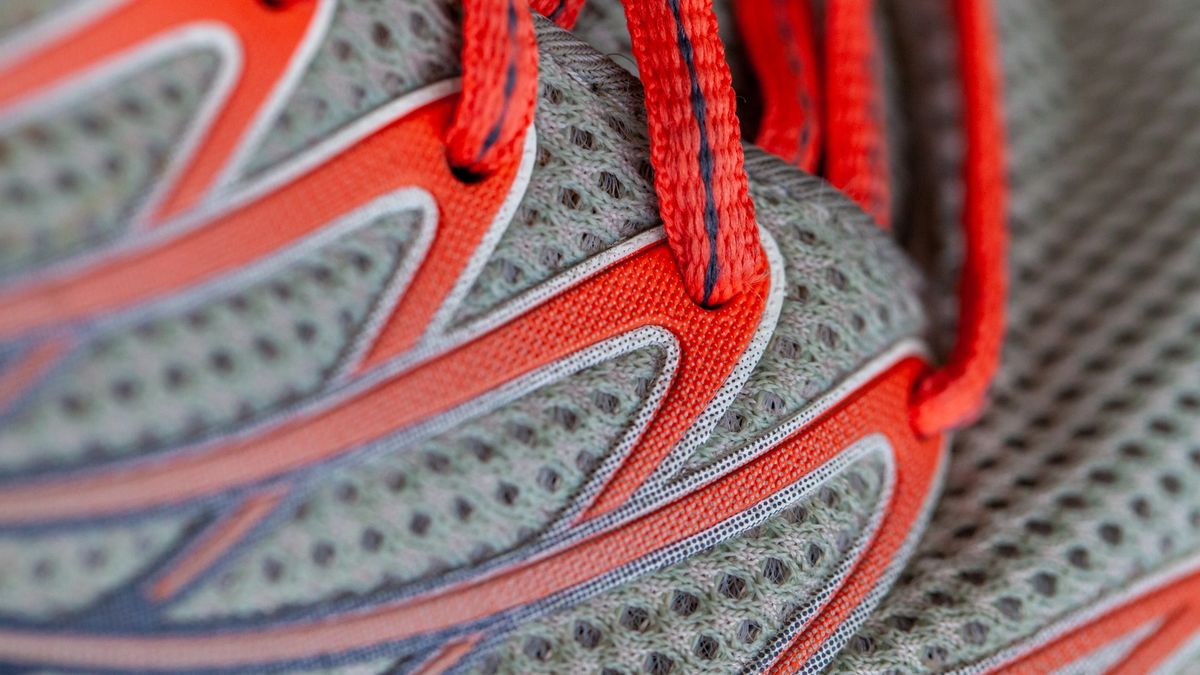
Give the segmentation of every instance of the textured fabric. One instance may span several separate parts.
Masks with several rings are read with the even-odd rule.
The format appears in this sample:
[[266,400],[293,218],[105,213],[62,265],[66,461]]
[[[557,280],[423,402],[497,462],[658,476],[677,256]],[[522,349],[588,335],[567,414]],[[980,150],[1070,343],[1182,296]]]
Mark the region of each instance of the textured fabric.
[[121,234],[178,149],[177,140],[186,133],[211,90],[221,63],[219,54],[208,48],[186,48],[164,55],[102,85],[100,89],[61,98],[46,108],[0,124],[0,204],[5,224],[0,230],[0,280],[108,242]]
[[1200,516],[1193,498],[1200,486],[1200,460],[1193,443],[1200,431],[1200,280],[1195,262],[1200,256],[1200,201],[1192,171],[1200,139],[1200,73],[1191,47],[1200,35],[1200,20],[1190,3],[1162,0],[1151,3],[1025,2],[997,3],[1005,67],[1013,184],[1012,327],[992,406],[976,426],[957,436],[946,496],[911,567],[839,661],[835,672],[922,672],[974,666],[1002,649],[1177,562],[1200,555]]
[[885,237],[849,235],[862,228],[862,214],[842,198],[832,199],[824,184],[806,179],[759,151],[749,151],[747,164],[761,222],[774,236],[788,264],[788,285],[775,332],[756,367],[708,439],[689,457],[683,471],[688,474],[710,466],[789,417],[864,363],[868,356],[881,353],[901,336],[917,334],[923,329],[922,309],[916,301],[919,282],[904,263],[886,253],[890,246]]
[[562,512],[632,426],[665,362],[661,348],[649,347],[607,361],[540,388],[511,403],[428,440],[403,446],[388,454],[326,475],[296,508],[291,521],[255,543],[215,582],[172,610],[174,618],[191,619],[270,612],[291,605],[310,605],[333,596],[362,595],[484,562],[540,535]]
[[151,453],[241,427],[317,391],[336,372],[411,250],[425,216],[413,209],[378,218],[284,264],[212,289],[200,289],[182,302],[167,302],[88,339],[50,381],[13,406],[10,420],[0,428],[0,473],[22,473],[105,462]]
[[485,315],[504,302],[657,225],[657,199],[653,191],[644,116],[639,106],[629,104],[633,93],[628,84],[570,69],[554,50],[543,50],[539,63],[541,94],[536,114],[537,153],[530,182],[516,214],[456,312],[454,325]]
[[34,534],[0,534],[0,616],[27,620],[32,619],[45,621],[64,618],[101,600],[107,594],[134,580],[185,541],[201,522],[195,513],[163,516],[125,524]]
[[471,671],[488,674],[642,672],[658,675],[674,672],[729,673],[750,667],[755,659],[786,637],[785,626],[802,616],[821,591],[836,578],[847,556],[852,555],[876,512],[885,491],[888,469],[877,452],[848,465],[759,525],[677,563],[636,576],[568,608],[522,624],[482,657]]
[[[655,461],[715,472],[714,461],[749,449],[801,415],[817,398],[923,330],[917,276],[896,246],[854,204],[827,185],[753,149],[746,149],[750,188],[764,240],[768,237],[779,295],[750,298],[716,334],[681,323],[723,316],[686,302],[662,245],[629,255],[620,245],[661,225],[651,184],[648,136],[638,84],[608,59],[539,19],[540,96],[528,187],[512,201],[517,217],[484,234],[491,209],[476,224],[483,243],[450,266],[438,248],[464,219],[446,205],[440,184],[437,230],[411,212],[362,223],[351,234],[335,208],[290,250],[265,251],[195,282],[134,296],[117,314],[51,326],[73,351],[32,380],[3,419],[4,490],[80,484],[101,502],[95,513],[39,511],[44,494],[29,516],[0,515],[39,536],[66,530],[101,534],[109,524],[145,523],[193,502],[218,512],[158,554],[148,545],[142,567],[75,606],[68,636],[153,642],[166,633],[201,641],[246,635],[251,650],[316,649],[310,632],[291,642],[274,640],[274,630],[339,631],[338,622],[519,573],[660,511],[671,490],[695,490],[694,474],[658,475],[600,531],[583,514],[621,465],[616,454],[668,424],[698,430],[684,447],[639,448],[648,477]],[[794,508],[768,532],[722,543],[745,526],[712,527],[729,516],[741,520],[768,491],[696,531],[722,553],[676,567],[696,573],[687,583],[713,601],[698,617],[729,602],[741,615],[712,636],[646,634],[649,647],[684,662],[746,663],[795,634],[793,596],[824,597],[882,497],[877,463],[809,496],[805,519]],[[248,152],[255,173],[287,169],[289,161],[400,97],[458,73],[455,1],[346,2],[262,146]],[[421,615],[412,634],[392,621],[368,648],[324,646],[319,656],[261,662],[225,649],[202,650],[181,666],[174,651],[153,647],[143,655],[182,670],[194,663],[247,658],[245,670],[279,672],[408,670],[468,633],[483,632],[486,641],[512,627],[505,612],[484,609],[481,617],[430,635]],[[505,340],[523,323],[592,352],[588,340],[560,329],[582,314],[602,314],[624,285],[604,286],[616,273],[651,269],[655,287],[675,295],[663,314],[637,311],[664,299],[657,294],[615,298],[639,320],[613,329],[655,335],[655,346],[581,367],[576,352]],[[449,302],[466,301],[433,329],[388,310],[396,274],[428,233],[434,238],[400,304],[416,295],[424,272],[446,277]],[[355,143],[351,151],[305,172],[302,182],[343,161],[367,184],[358,154],[406,124],[447,121],[445,102],[434,102]],[[388,327],[416,325],[415,348],[362,357],[380,323]],[[356,204],[358,181],[348,180],[313,204]],[[517,606],[532,627],[547,617],[539,590]],[[68,627],[58,621],[0,625],[0,636]],[[297,185],[288,183],[246,196],[246,214]],[[624,259],[580,282],[576,275],[599,256]],[[454,285],[466,256],[484,274],[473,284]],[[646,539],[635,565],[657,567],[657,539]],[[193,472],[197,483],[169,480],[217,456],[218,470]],[[708,583],[703,569],[739,569],[738,580]],[[438,408],[394,384],[426,381],[422,394],[446,403]],[[904,420],[899,396],[891,396],[880,418]],[[571,315],[553,312],[579,297],[599,299]],[[388,154],[386,159],[442,160],[440,143],[427,155]],[[48,664],[78,652],[57,642]],[[217,232],[226,221],[201,220],[195,232]],[[661,410],[669,410],[640,436],[630,433]],[[436,66],[391,80],[428,57]],[[274,233],[277,223],[265,218],[245,225]],[[665,390],[696,404],[649,398]],[[531,310],[522,303],[541,294],[553,298]],[[526,347],[551,355],[543,363],[527,358]],[[720,370],[696,354],[718,354]],[[74,493],[57,502],[77,510]],[[44,334],[22,333],[39,348]],[[527,368],[550,380],[526,381]],[[31,557],[49,547],[28,543]],[[167,480],[132,479],[157,472]],[[889,392],[908,392],[908,378]],[[712,388],[695,392],[702,376]]]
[[316,140],[335,132],[387,102],[423,86],[458,74],[461,33],[458,29],[460,4],[436,0],[406,0],[396,3],[382,3],[375,0],[340,0],[326,35],[295,90],[270,128],[246,169],[247,174],[258,173],[303,150]]

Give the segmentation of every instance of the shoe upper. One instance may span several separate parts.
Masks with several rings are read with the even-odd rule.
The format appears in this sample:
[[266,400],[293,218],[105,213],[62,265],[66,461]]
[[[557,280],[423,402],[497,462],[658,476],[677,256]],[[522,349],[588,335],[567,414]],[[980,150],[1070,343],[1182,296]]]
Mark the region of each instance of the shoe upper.
[[137,0],[109,7],[17,2],[1,8],[0,199],[9,223],[0,260],[0,553],[0,662],[117,671],[252,670],[366,672],[444,667],[484,672],[751,670],[787,660],[827,663],[894,579],[927,513],[940,469],[941,442],[916,438],[907,423],[907,396],[924,357],[920,277],[897,246],[860,209],[829,185],[748,147],[746,167],[771,268],[759,291],[715,311],[698,308],[683,293],[660,230],[639,84],[633,76],[576,38],[540,19],[538,107],[519,163],[477,183],[459,182],[446,164],[440,138],[451,118],[459,47],[457,3],[440,0],[305,2],[274,9],[242,0],[178,6]]

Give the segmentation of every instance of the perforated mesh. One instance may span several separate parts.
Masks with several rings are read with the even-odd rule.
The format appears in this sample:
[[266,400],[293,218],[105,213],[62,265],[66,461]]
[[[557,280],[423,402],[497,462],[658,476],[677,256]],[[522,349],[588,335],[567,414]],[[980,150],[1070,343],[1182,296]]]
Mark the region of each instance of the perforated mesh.
[[840,470],[813,491],[762,523],[686,560],[634,578],[567,609],[521,624],[471,669],[478,673],[645,673],[653,675],[701,672],[734,672],[748,665],[770,646],[791,621],[837,573],[838,567],[869,523],[885,487],[886,468],[879,456],[873,454]]
[[1200,17],[1186,0],[1095,3],[1081,1],[996,3],[1004,39],[1013,182],[1011,332],[991,406],[979,424],[957,436],[945,499],[909,570],[835,667],[836,672],[921,672],[973,665],[1182,558],[1200,556],[1200,446],[1200,242],[1200,192],[1193,174],[1200,143],[1200,71],[1193,53],[1200,35]]
[[89,606],[103,596],[141,574],[183,540],[197,520],[196,514],[154,518],[123,525],[103,526],[44,534],[7,534],[0,537],[0,616],[28,619],[52,620]]
[[443,0],[341,0],[319,49],[246,169],[247,174],[257,173],[284,160],[391,100],[425,85],[456,76],[459,70],[460,32],[458,28],[460,4]]
[[258,418],[317,390],[336,368],[409,251],[423,216],[417,211],[408,211],[383,217],[302,256],[266,276],[193,299],[182,308],[168,307],[126,326],[103,333],[82,347],[75,360],[43,387],[0,429],[0,468],[9,471],[30,471],[149,453],[174,444],[194,441]]
[[457,322],[484,314],[502,302],[633,236],[660,224],[649,162],[649,144],[642,105],[630,105],[633,83],[566,68],[553,50],[543,50],[539,65],[540,95],[535,120],[537,131],[537,153],[531,181],[513,219],[456,315]]
[[923,321],[918,299],[918,279],[896,250],[863,213],[823,183],[795,171],[755,149],[747,149],[747,166],[759,224],[772,233],[786,261],[786,294],[774,334],[755,369],[707,441],[688,460],[684,471],[698,470],[718,460],[795,414],[815,397],[901,338],[920,333]]
[[[281,669],[271,668],[268,672],[272,675],[399,675],[412,672],[412,668],[417,662],[408,658],[399,659],[386,657],[339,665],[329,665],[328,659],[318,659],[312,665]],[[22,671],[22,675],[77,675],[78,671],[40,670]]]
[[321,485],[305,498],[290,522],[257,544],[218,580],[175,610],[178,618],[270,611],[286,605],[305,604],[342,593],[359,595],[485,561],[529,541],[559,515],[633,422],[664,362],[660,347],[647,347],[586,369],[422,443],[322,476]]
[[100,88],[63,101],[37,113],[31,118],[0,130],[0,208],[4,221],[0,229],[0,280],[109,241],[125,230],[144,196],[160,176],[213,85],[221,57],[212,50],[197,48],[178,51]]

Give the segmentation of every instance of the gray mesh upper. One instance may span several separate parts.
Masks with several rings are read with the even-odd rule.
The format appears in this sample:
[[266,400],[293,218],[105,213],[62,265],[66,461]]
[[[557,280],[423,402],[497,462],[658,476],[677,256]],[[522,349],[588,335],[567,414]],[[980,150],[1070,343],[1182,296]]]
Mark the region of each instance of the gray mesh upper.
[[664,356],[660,348],[648,346],[583,370],[423,442],[403,444],[386,455],[323,474],[289,521],[255,542],[215,581],[172,610],[178,620],[268,612],[289,605],[312,605],[331,596],[362,595],[483,562],[531,540],[555,520],[614,448],[645,403],[653,381],[659,376]]
[[318,391],[341,363],[401,265],[407,260],[425,216],[416,210],[384,215],[262,274],[194,291],[181,303],[172,301],[148,308],[128,321],[90,336],[47,383],[18,403],[0,430],[0,475],[74,467],[150,454],[244,426]]
[[93,90],[65,97],[18,120],[0,119],[0,276],[1,281],[106,243],[121,235],[179,148],[178,141],[194,122],[216,79],[222,57],[210,48],[196,47],[169,53]]
[[[514,399],[455,418],[453,428],[400,435],[294,477],[291,511],[275,515],[160,615],[103,614],[106,627],[139,631],[150,624],[316,617],[350,599],[360,607],[404,591],[409,584],[439,584],[506,556],[519,557],[573,505],[616,439],[631,428],[664,357],[657,347],[632,353],[538,386]],[[328,384],[415,239],[417,216],[395,214],[319,246],[265,261],[258,275],[220,279],[83,327],[85,344],[17,404],[0,433],[0,467],[23,478],[106,462],[149,461],[265,422],[273,414],[330,394]],[[690,471],[708,466],[794,416],[815,398],[892,346],[922,332],[917,275],[894,244],[855,206],[824,183],[749,148],[746,162],[761,227],[779,244],[783,303],[763,354],[709,439],[687,460]],[[460,322],[487,314],[659,223],[647,162],[649,153],[639,84],[611,61],[563,32],[539,22],[541,87],[536,120],[537,158],[518,210],[453,319]],[[786,630],[798,600],[809,599],[846,555],[845,542],[860,536],[883,488],[877,465],[860,466],[804,499],[804,518],[796,508],[758,533],[723,532],[706,555],[664,571],[634,569],[627,588],[673,595],[680,583],[711,605],[697,611],[721,624],[710,633],[660,615],[657,631],[624,636],[677,663],[745,664]],[[458,26],[453,0],[346,1],[292,98],[255,153],[250,173],[266,171],[397,97],[457,73]],[[527,637],[560,619],[531,613],[517,653],[526,654]],[[104,601],[80,592],[76,607],[82,616]],[[583,611],[602,612],[615,596],[597,596]],[[102,532],[103,523],[71,523],[88,534]],[[30,557],[51,548],[29,539]],[[618,645],[603,658],[628,658]],[[625,665],[645,667],[645,655]]]
[[996,2],[1004,56],[1012,184],[1011,327],[991,406],[979,423],[956,436],[945,498],[908,571],[834,667],[834,672],[920,672],[981,668],[988,658],[1088,606],[1104,601],[1175,562],[1200,556],[1200,449],[1200,248],[1200,185],[1194,178],[1200,142],[1200,73],[1194,47],[1200,39],[1200,15],[1189,1],[1094,2]]
[[197,512],[181,513],[104,526],[44,533],[8,533],[0,535],[0,618],[48,621],[66,618],[133,580],[139,579],[143,573],[185,541],[198,522]]
[[743,670],[791,636],[789,629],[838,575],[847,557],[853,555],[886,493],[888,470],[880,451],[868,455],[831,475],[764,522],[684,560],[632,578],[569,607],[521,624],[482,656],[471,671],[486,674],[640,672],[661,675],[665,673],[727,673]]
[[432,0],[409,0],[387,3],[376,0],[339,0],[327,33],[299,82],[256,150],[244,173],[255,174],[276,165],[387,102],[430,83],[456,76],[459,70],[460,32],[458,28],[459,4]]

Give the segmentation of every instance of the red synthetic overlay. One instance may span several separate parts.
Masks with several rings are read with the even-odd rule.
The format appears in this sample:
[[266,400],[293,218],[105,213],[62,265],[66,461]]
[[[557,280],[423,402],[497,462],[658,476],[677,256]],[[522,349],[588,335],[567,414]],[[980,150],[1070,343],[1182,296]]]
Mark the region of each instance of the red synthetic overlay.
[[88,668],[138,668],[231,667],[305,658],[370,646],[461,626],[569,589],[666,547],[704,532],[801,479],[856,442],[872,434],[883,434],[896,454],[896,483],[879,531],[846,580],[774,666],[782,672],[802,662],[825,641],[875,584],[919,517],[933,485],[941,459],[941,439],[915,437],[905,413],[905,402],[924,363],[910,358],[893,367],[772,450],[719,479],[617,529],[601,532],[574,546],[478,580],[340,616],[264,627],[204,634],[160,634],[145,636],[119,636],[61,632],[50,634],[11,629],[0,630],[0,658]]
[[230,514],[211,526],[176,559],[169,564],[147,590],[146,596],[153,601],[161,602],[169,599],[211,567],[275,511],[283,497],[287,495],[289,486],[284,485],[267,489],[249,497]]
[[480,176],[486,175],[511,162],[520,154],[523,136],[533,119],[537,92],[537,51],[532,20],[527,0],[465,0],[463,17],[462,82],[462,97],[447,139],[448,158],[454,166]]
[[[322,412],[299,416],[262,435],[196,449],[152,462],[95,470],[86,474],[11,486],[0,493],[0,522],[12,523],[126,512],[169,504],[251,486],[324,462],[470,401],[519,376],[599,342],[643,326],[662,326],[677,337],[681,354],[673,384],[644,435],[592,505],[593,514],[619,506],[643,482],[711,400],[732,371],[759,325],[765,303],[766,283],[715,310],[705,310],[691,301],[684,291],[665,246],[658,243],[495,330]],[[414,321],[412,314],[393,314],[392,323]]]
[[[104,259],[91,266],[24,287],[0,290],[0,338],[16,336],[23,332],[81,320],[179,292],[189,286],[227,274],[302,240],[332,221],[381,196],[402,188],[415,187],[428,191],[439,206],[439,219],[428,262],[420,268],[398,310],[406,312],[407,327],[390,328],[372,356],[399,351],[416,339],[457,278],[508,195],[517,167],[515,163],[494,173],[482,182],[466,185],[453,176],[445,160],[443,142],[455,101],[449,98],[429,105],[387,126],[277,190],[197,228],[155,246]],[[404,148],[404,162],[397,161],[397,148]]]
[[571,29],[577,20],[586,0],[531,0],[531,5],[535,11],[550,19],[564,29]]
[[665,0],[628,0],[624,5],[633,48],[645,92],[652,161],[660,211],[667,236],[689,295],[700,304],[717,307],[752,287],[766,272],[766,260],[759,240],[753,205],[749,197],[731,79],[710,2],[699,0],[679,0],[676,14]]
[[1035,650],[992,668],[989,672],[1016,675],[1034,675],[1058,671],[1078,660],[1147,626],[1154,628],[1112,671],[1109,675],[1140,675],[1153,672],[1190,639],[1200,633],[1200,573],[1194,573],[1153,589],[1120,605],[1096,618],[1082,623],[1062,636]]
[[821,103],[818,62],[814,45],[814,28],[808,0],[741,0],[733,5],[740,32],[757,80],[763,105],[763,113],[755,143],[765,150],[810,173],[816,172],[821,150]]
[[869,0],[840,0],[826,4],[824,80],[825,94],[825,173],[830,182],[851,197],[885,229],[891,226],[891,189],[888,167],[888,156],[882,94],[878,72],[878,43],[873,24],[873,2]]
[[934,433],[971,421],[982,409],[988,388],[998,367],[1004,331],[1007,284],[1007,242],[1006,221],[1007,197],[1004,130],[1001,116],[1000,69],[990,2],[978,0],[955,0],[955,11],[959,37],[959,61],[962,74],[966,142],[965,171],[964,235],[965,253],[959,292],[959,312],[956,343],[946,363],[921,381],[914,398],[913,422],[920,433]]
[[[0,107],[6,107],[60,85],[103,62],[125,55],[134,46],[185,26],[218,26],[231,32],[239,44],[241,63],[236,85],[177,182],[158,205],[151,223],[162,222],[196,204],[214,184],[290,63],[297,47],[313,28],[318,2],[305,2],[274,9],[261,3],[244,0],[213,0],[202,2],[164,2],[160,0],[130,0],[65,36],[34,49],[0,68]],[[261,31],[269,26],[272,39],[261,39]]]

